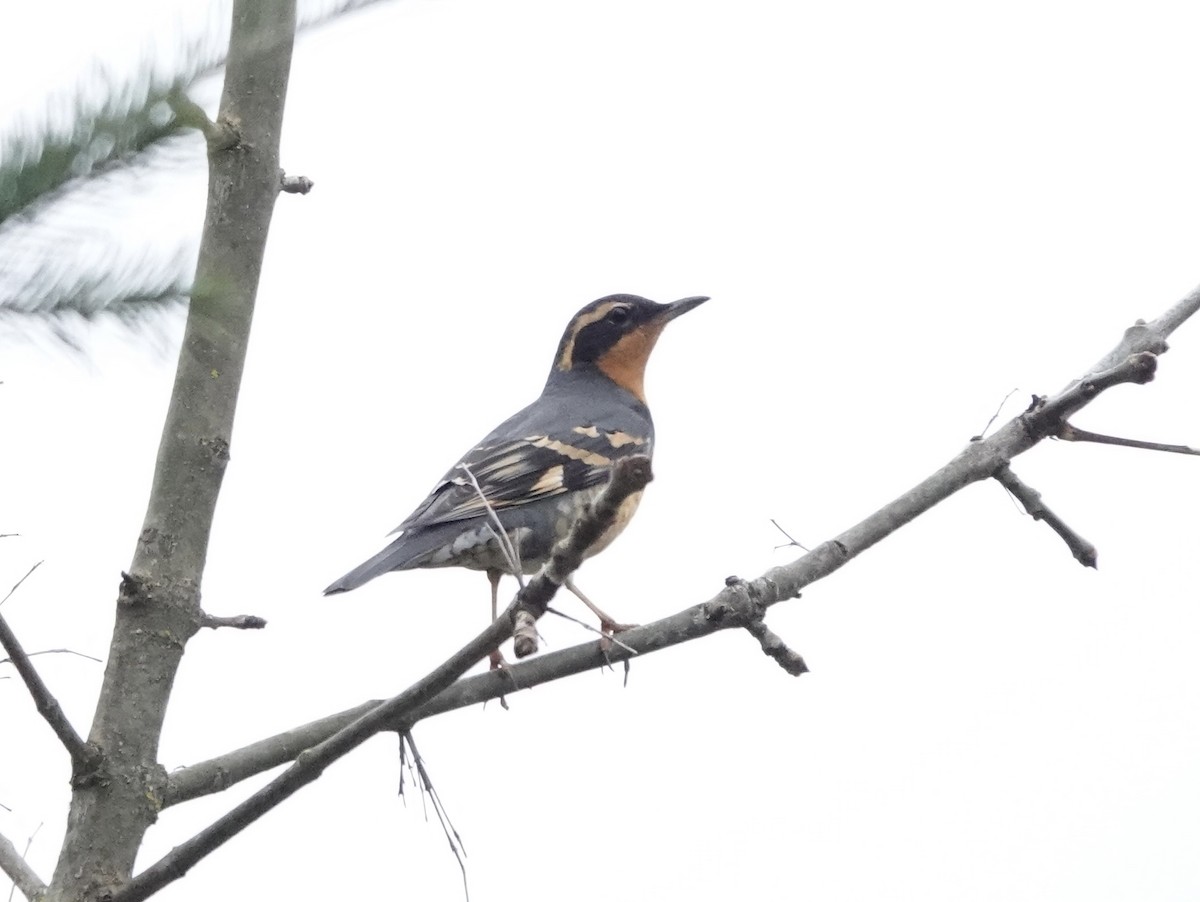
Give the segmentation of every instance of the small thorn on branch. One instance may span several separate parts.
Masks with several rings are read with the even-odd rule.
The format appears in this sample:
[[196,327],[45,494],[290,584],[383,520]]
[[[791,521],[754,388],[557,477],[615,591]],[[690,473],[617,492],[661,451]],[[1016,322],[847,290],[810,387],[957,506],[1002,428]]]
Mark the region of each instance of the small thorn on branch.
[[784,641],[767,626],[762,618],[751,621],[746,627],[747,631],[757,639],[764,653],[778,663],[787,673],[799,677],[810,670],[807,666],[801,655],[789,648]]
[[1075,558],[1084,566],[1096,568],[1098,556],[1095,546],[1072,530],[1062,519],[1043,503],[1041,494],[1023,482],[1005,464],[993,475],[1022,505],[1030,516],[1035,520],[1042,520],[1057,534],[1062,538]]
[[1194,455],[1200,455],[1200,450],[1184,445],[1153,442],[1106,435],[1092,432],[1075,427],[1064,421],[1055,437],[1063,441],[1099,443],[1147,450]]
[[280,170],[280,190],[285,193],[305,195],[313,188],[315,183],[309,178],[305,176],[289,176],[282,170]]
[[200,627],[216,629],[220,628],[249,629],[264,629],[268,622],[263,618],[255,615],[241,615],[225,617],[215,616],[202,611],[200,622]]

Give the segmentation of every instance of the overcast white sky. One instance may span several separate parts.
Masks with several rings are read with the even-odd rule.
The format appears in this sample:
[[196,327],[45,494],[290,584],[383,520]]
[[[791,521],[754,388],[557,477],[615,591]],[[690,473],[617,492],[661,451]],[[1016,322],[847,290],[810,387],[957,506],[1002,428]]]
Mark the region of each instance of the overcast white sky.
[[[203,589],[208,611],[267,616],[265,633],[205,632],[189,645],[163,741],[163,764],[179,767],[407,685],[484,625],[488,590],[480,574],[449,571],[389,575],[350,595],[325,600],[320,588],[372,552],[467,446],[538,392],[563,325],[582,303],[619,290],[663,300],[708,293],[714,300],[670,327],[646,380],[658,431],[656,478],[631,529],[579,575],[590,595],[620,618],[646,622],[713,596],[730,573],[751,577],[788,558],[770,517],[810,545],[834,536],[947,461],[1016,387],[1004,415],[1065,384],[1108,350],[1134,318],[1155,316],[1200,282],[1200,135],[1193,4],[628,2],[582,3],[415,0],[387,3],[304,35],[297,44],[283,139],[284,167],[316,180],[312,195],[278,202],[234,441]],[[1014,468],[1100,550],[1100,570],[1083,570],[1048,529],[1023,517],[997,484],[972,487],[768,618],[814,671],[795,681],[762,656],[751,638],[731,633],[635,662],[627,689],[616,674],[591,674],[421,725],[416,737],[465,843],[473,901],[795,897],[813,900],[1182,900],[1200,896],[1200,707],[1197,525],[1200,461],[1058,442],[1021,457]],[[3,611],[28,646],[106,654],[117,582],[137,540],[174,357],[104,327],[80,357],[19,338],[7,322],[0,340],[0,533],[0,587],[46,561]],[[398,800],[395,738],[380,737],[202,863],[160,898],[462,898],[458,871],[437,825]],[[210,17],[201,4],[54,2],[6,12],[0,52],[6,122],[87,73],[92,55],[131,69],[139,46],[167,54]],[[29,859],[48,878],[66,817],[68,764],[16,680],[0,680],[0,830],[20,844],[41,822]],[[1081,427],[1141,438],[1200,444],[1200,323],[1178,332],[1153,385],[1115,389],[1078,417]],[[63,255],[192,252],[204,207],[200,155],[116,198],[120,226],[63,243]],[[166,812],[144,849],[148,865],[266,779]],[[102,666],[53,655],[38,663],[80,730],[88,727]],[[575,626],[552,620],[543,629],[554,648],[586,640]]]

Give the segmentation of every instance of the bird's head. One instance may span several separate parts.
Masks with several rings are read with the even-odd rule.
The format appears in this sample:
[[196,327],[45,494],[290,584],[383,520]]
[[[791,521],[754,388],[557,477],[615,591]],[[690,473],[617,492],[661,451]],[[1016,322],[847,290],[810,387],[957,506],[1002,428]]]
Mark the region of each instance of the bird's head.
[[701,305],[708,297],[691,297],[667,304],[660,304],[639,296],[620,294],[602,298],[587,305],[572,318],[561,339],[551,376],[593,368],[644,403],[643,385],[645,366],[659,336],[669,321]]

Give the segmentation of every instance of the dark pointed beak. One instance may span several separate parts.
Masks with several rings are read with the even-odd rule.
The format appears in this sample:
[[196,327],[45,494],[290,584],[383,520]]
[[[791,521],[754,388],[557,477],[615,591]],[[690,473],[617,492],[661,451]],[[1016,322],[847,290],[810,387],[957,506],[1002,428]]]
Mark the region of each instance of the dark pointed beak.
[[661,322],[666,323],[688,312],[708,300],[710,297],[702,296],[695,296],[682,299],[667,305],[658,318]]

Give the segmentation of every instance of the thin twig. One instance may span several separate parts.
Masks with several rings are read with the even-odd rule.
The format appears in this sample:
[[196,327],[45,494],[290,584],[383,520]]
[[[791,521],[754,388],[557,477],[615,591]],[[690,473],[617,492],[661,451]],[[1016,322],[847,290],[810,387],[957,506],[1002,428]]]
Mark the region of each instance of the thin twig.
[[15,888],[20,890],[29,900],[36,900],[46,893],[47,887],[21,854],[16,849],[12,842],[0,834],[0,868],[12,881]]
[[[34,701],[37,710],[52,728],[71,757],[75,780],[93,771],[99,760],[99,750],[85,742],[73,728],[58,702],[39,675],[4,617],[0,615],[0,643],[9,657],[9,661],[17,670]],[[36,563],[8,594],[5,601],[36,568]]]
[[[465,472],[485,509],[489,520],[487,528],[496,541],[504,557],[510,573],[515,576],[522,591],[526,586],[518,546],[514,545],[505,531],[497,513],[468,464],[462,462],[458,467]],[[514,652],[519,659],[537,651],[538,645],[538,635],[535,623],[527,612],[519,611],[515,614],[513,634]],[[502,709],[508,710],[507,700],[502,695],[500,702]]]
[[597,634],[605,640],[621,647],[631,654],[637,654],[636,650],[620,641],[615,635],[607,633],[600,629],[594,627],[582,620],[560,611],[551,607],[547,606],[546,612],[552,614],[569,621],[581,627],[590,632]]
[[402,756],[405,742],[411,751],[411,759],[416,768],[420,783],[423,799],[428,796],[450,847],[459,865],[463,883],[464,894],[466,902],[470,899],[468,881],[464,858],[466,854],[465,846],[460,836],[454,827],[436,789],[413,739],[411,729],[402,732],[401,743]]
[[1019,390],[1014,387],[1002,400],[1000,404],[986,424],[983,430],[977,435],[972,437],[970,441],[978,441],[983,439],[989,429],[999,416],[1004,406],[1012,396]]
[[497,540],[507,563],[511,569],[511,574],[515,576],[521,588],[525,587],[520,557],[518,551],[505,530],[496,512],[468,464],[461,462],[458,466],[466,474],[482,503],[488,516],[490,529]]
[[44,561],[38,561],[18,580],[0,602],[0,606],[7,602],[23,583]]
[[1119,437],[1096,433],[1081,429],[1064,421],[1056,437],[1061,440],[1073,442],[1087,442],[1135,448],[1139,449],[1191,455],[1200,455],[1200,450],[1185,445],[1160,443]]
[[773,518],[769,521],[788,539],[787,543],[775,546],[775,550],[786,547],[793,546],[798,547],[807,552],[811,550],[796,540]]
[[[54,654],[64,654],[76,656],[98,663],[103,663],[102,659],[90,655],[65,648],[58,648],[56,649],[49,649],[26,653],[29,658],[41,655]],[[13,663],[10,658],[0,659],[0,665]]]
[[1079,535],[1072,529],[1052,510],[1044,504],[1040,493],[1020,480],[1008,465],[1004,465],[994,473],[995,479],[1020,501],[1028,514],[1035,520],[1042,520],[1064,541],[1075,558],[1086,567],[1096,568],[1098,555],[1094,545]]

